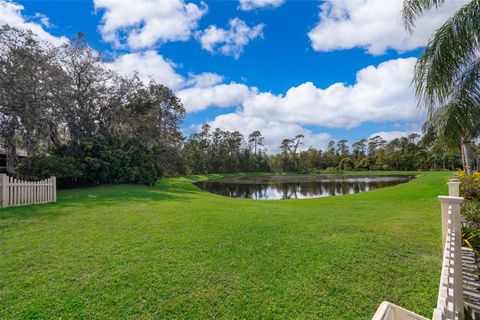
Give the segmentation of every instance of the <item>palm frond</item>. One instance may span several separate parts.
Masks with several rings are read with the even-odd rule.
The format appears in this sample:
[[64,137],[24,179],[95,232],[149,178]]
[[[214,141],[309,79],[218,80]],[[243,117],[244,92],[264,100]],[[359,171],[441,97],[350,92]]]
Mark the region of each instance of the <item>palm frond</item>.
[[424,52],[417,62],[415,69],[414,81],[416,94],[420,105],[425,107],[430,111],[440,105],[444,105],[450,103],[452,88],[456,86],[468,67],[474,64],[478,57],[480,50],[479,40],[480,26],[478,22],[480,18],[480,0],[473,0],[464,6],[442,26],[436,31],[430,40]]
[[480,107],[474,107],[461,104],[456,104],[452,102],[441,107],[431,114],[424,125],[423,129],[430,134],[434,135],[435,137],[440,138],[450,147],[458,146],[461,137],[474,137],[478,135],[479,131]]
[[403,3],[402,14],[404,25],[408,32],[412,32],[415,26],[416,19],[427,11],[433,8],[437,8],[443,4],[446,0],[405,0]]
[[[450,99],[454,104],[466,106],[472,110],[480,109],[480,59],[478,59],[473,61],[468,65],[464,68],[463,73],[458,79],[450,95],[451,97]],[[480,123],[480,118],[478,120]]]

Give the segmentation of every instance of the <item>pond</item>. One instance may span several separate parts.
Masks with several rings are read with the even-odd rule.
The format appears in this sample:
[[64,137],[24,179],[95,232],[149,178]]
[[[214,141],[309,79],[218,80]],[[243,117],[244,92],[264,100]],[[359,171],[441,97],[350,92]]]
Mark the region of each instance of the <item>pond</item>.
[[381,188],[392,186],[410,181],[415,176],[399,175],[354,175],[350,176],[346,175],[306,175],[301,176],[277,176],[243,177],[215,179],[198,182],[194,184],[201,189],[215,194],[237,198],[264,199],[272,200],[289,199],[316,198],[321,197],[343,195],[365,192]]

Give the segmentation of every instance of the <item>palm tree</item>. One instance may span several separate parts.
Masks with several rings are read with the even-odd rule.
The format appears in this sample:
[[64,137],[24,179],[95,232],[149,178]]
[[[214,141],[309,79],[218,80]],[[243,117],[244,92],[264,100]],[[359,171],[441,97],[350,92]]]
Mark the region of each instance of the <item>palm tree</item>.
[[466,141],[467,137],[477,137],[480,133],[480,127],[478,124],[479,114],[472,113],[471,111],[478,112],[477,108],[471,108],[464,105],[458,105],[448,104],[437,109],[435,113],[430,116],[423,126],[423,131],[435,139],[440,141],[448,147],[457,146],[459,140],[461,143],[462,162],[464,167],[470,174],[473,157],[470,140]]
[[[480,0],[472,0],[461,8],[451,17],[432,35],[424,52],[416,63],[413,82],[415,86],[415,92],[420,106],[425,107],[428,113],[430,122],[442,133],[446,135],[446,140],[461,146],[464,167],[467,173],[471,174],[472,155],[470,142],[479,135],[480,119],[480,61],[479,57],[480,45]],[[437,8],[443,4],[446,0],[404,0],[402,13],[405,27],[412,33],[416,19],[430,9]]]

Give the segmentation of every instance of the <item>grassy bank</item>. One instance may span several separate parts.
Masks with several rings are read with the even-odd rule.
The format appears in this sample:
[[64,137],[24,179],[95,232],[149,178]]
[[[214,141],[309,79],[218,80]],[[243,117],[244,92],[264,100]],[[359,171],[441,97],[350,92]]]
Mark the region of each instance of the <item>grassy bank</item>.
[[266,201],[232,199],[202,192],[192,185],[193,181],[204,177],[164,179],[155,187],[122,185],[59,191],[57,204],[0,210],[0,319],[16,319],[86,318],[91,319],[138,318],[288,318],[369,319],[383,300],[388,300],[428,317],[436,303],[441,260],[440,215],[437,195],[446,193],[445,180],[447,173],[426,173],[408,183],[357,195],[304,200]]

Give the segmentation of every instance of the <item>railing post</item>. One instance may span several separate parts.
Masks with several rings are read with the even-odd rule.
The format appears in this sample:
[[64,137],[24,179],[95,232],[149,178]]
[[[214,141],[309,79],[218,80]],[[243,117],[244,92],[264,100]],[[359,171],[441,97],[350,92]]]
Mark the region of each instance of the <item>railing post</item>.
[[461,221],[460,207],[463,201],[463,197],[447,196],[439,196],[438,198],[441,203],[442,215],[442,234],[443,248],[445,251],[445,242],[448,229],[449,218],[450,220],[450,229],[453,243],[450,244],[450,248],[453,252],[453,269],[451,275],[453,278],[453,300],[454,312],[458,315],[458,319],[463,319],[464,311],[463,284],[462,256]]
[[[455,232],[454,251],[454,265],[462,271],[455,273],[454,288],[455,295],[454,300],[455,309],[459,319],[464,319],[464,308],[463,285],[463,273],[462,250],[462,234],[461,211],[460,206],[463,201],[463,197],[461,202],[452,204],[451,210],[451,227],[453,232]],[[458,197],[460,196],[460,183],[458,176],[454,175],[447,184],[448,186],[449,196]]]
[[[458,220],[459,231],[461,231],[460,208],[460,206],[463,201],[463,197],[449,196],[437,196],[441,204],[441,212],[442,234],[442,244],[445,249],[445,244],[446,234],[448,226],[448,214],[449,206],[452,206],[452,219]],[[458,212],[458,214],[453,214],[454,212]],[[451,222],[456,225],[454,221]],[[452,230],[456,232],[456,229]]]
[[7,208],[8,206],[8,199],[9,195],[8,194],[8,176],[5,174],[0,174],[1,192],[1,205],[0,203],[1,208]]
[[53,195],[53,202],[56,202],[56,176],[52,176],[52,181],[53,187],[52,189],[53,193],[52,197]]
[[451,208],[451,227],[453,232],[455,232],[455,236],[453,248],[454,248],[454,264],[455,268],[454,279],[454,310],[458,316],[458,319],[464,319],[464,307],[463,284],[463,273],[462,250],[462,230],[461,217],[460,206],[464,199],[459,197],[461,201],[452,203]]
[[460,187],[460,182],[456,176],[452,177],[447,184],[448,186],[448,195],[450,196],[459,197],[460,195],[460,190],[459,185]]

